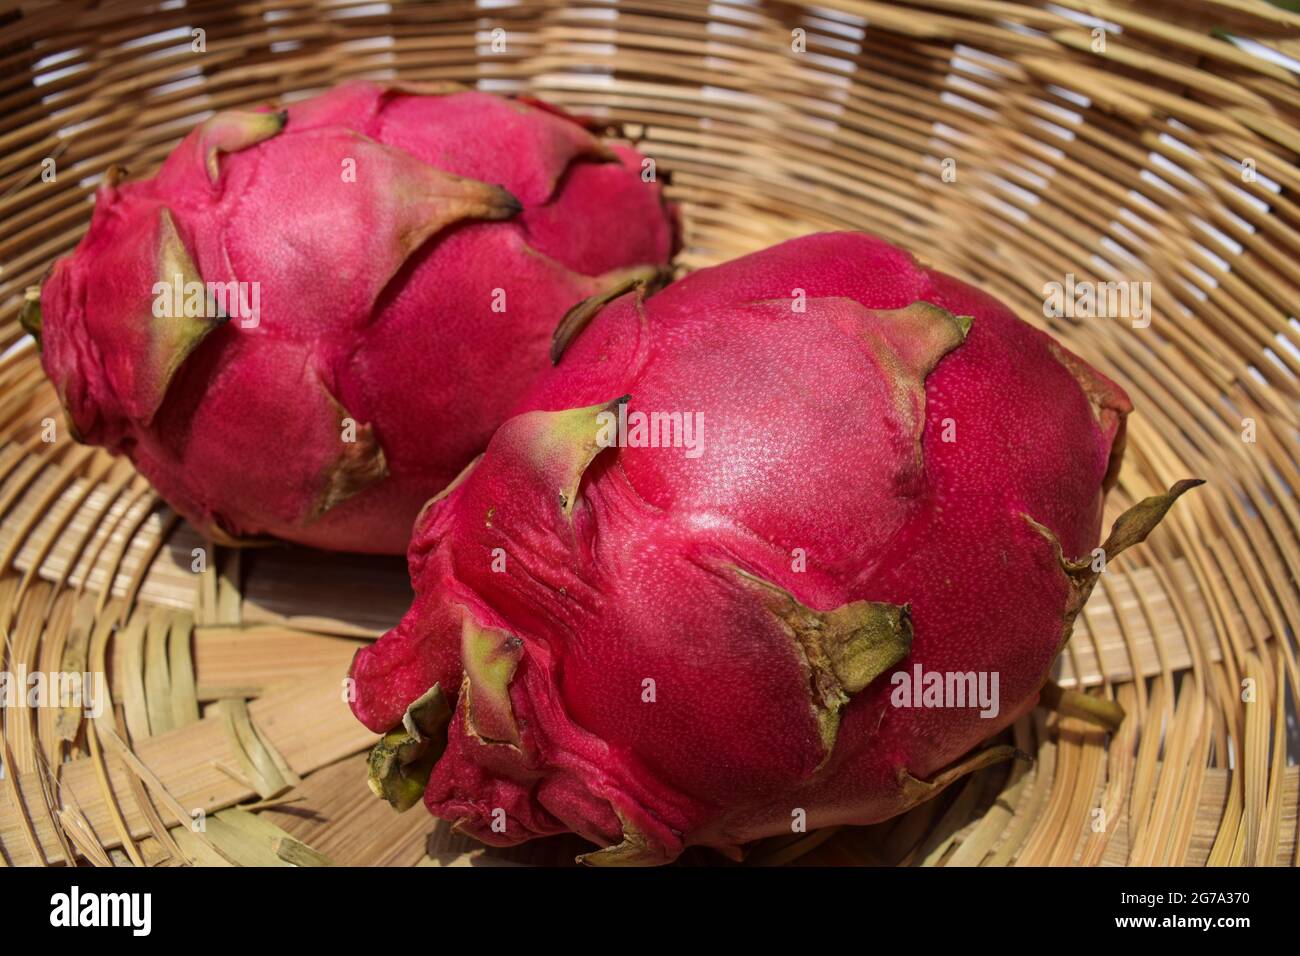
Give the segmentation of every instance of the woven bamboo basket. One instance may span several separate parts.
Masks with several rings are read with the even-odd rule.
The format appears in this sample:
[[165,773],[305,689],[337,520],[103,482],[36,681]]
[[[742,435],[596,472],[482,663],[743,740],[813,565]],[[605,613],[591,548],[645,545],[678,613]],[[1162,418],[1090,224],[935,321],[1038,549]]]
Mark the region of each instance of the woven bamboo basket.
[[[46,433],[59,405],[16,318],[23,293],[83,232],[96,185],[114,163],[147,174],[194,123],[218,109],[302,97],[353,76],[456,82],[498,92],[526,91],[612,124],[656,161],[685,212],[684,272],[816,230],[858,228],[879,234],[998,296],[1125,386],[1138,408],[1108,518],[1187,475],[1207,478],[1148,541],[1107,568],[1060,662],[1059,683],[1117,699],[1129,716],[1113,736],[1074,718],[1035,711],[1008,734],[1034,761],[986,769],[901,817],[878,825],[794,835],[753,846],[745,864],[1070,865],[1296,864],[1300,529],[1300,327],[1294,315],[1300,281],[1300,15],[1259,0],[959,0],[690,3],[676,0],[403,3],[9,0],[0,11],[0,611],[6,671],[105,673],[113,708],[91,721],[74,709],[3,709],[0,856],[4,864],[471,865],[572,862],[581,841],[559,838],[488,852],[417,809],[399,816],[365,789],[365,752],[373,741],[342,702],[341,679],[355,649],[398,621],[410,598],[404,562],[283,548],[240,552],[200,540],[123,460]],[[1076,279],[1151,283],[1151,321],[1045,316],[1045,284]],[[720,856],[693,850],[682,863],[722,865]]]

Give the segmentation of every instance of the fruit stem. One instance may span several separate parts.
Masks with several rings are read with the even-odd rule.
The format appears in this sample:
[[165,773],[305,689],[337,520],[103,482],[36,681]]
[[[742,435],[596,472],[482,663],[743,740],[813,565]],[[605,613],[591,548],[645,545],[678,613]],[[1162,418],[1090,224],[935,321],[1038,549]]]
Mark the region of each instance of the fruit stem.
[[1040,705],[1063,715],[1079,718],[1112,732],[1118,729],[1126,715],[1123,709],[1115,700],[1093,696],[1076,691],[1065,689],[1052,680],[1048,680],[1041,689],[1039,703]]
[[19,314],[19,321],[22,328],[33,337],[39,347],[41,343],[42,319],[40,301],[40,289],[37,285],[26,288],[24,301]]
[[382,737],[370,753],[368,760],[368,783],[373,793],[386,800],[398,811],[406,811],[421,799],[435,764],[445,750],[447,726],[451,718],[451,705],[436,682],[428,691],[408,707],[402,722]]

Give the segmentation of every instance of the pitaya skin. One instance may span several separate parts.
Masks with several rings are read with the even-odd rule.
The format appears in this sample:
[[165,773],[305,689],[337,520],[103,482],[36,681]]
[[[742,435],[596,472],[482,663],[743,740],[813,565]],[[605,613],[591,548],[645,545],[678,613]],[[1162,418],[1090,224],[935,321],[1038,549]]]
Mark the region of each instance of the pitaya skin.
[[[25,321],[42,344],[43,363],[78,439],[127,454],[167,501],[206,535],[226,544],[272,537],[335,550],[403,554],[419,507],[480,451],[531,381],[543,370],[554,325],[573,303],[634,278],[662,275],[677,243],[676,213],[655,182],[642,181],[642,156],[628,147],[606,144],[580,121],[552,107],[475,92],[436,92],[425,87],[356,81],[286,108],[220,112],[187,135],[152,179],[125,183],[115,170],[99,191],[90,228],[72,255],[55,263]],[[259,321],[154,316],[154,284],[177,274],[195,282],[259,282]]]
[[[809,828],[883,821],[934,795],[964,773],[1010,755],[1010,748],[973,749],[1032,708],[1096,575],[1087,565],[1099,540],[1104,492],[1116,481],[1130,402],[1119,387],[992,298],[879,239],[853,232],[804,237],[689,276],[649,298],[625,294],[561,337],[562,357],[494,436],[484,455],[420,517],[408,556],[417,598],[403,621],[353,661],[354,712],[374,732],[394,730],[372,757],[372,787],[401,807],[423,788],[428,810],[490,845],[572,830],[605,849],[582,858],[593,864],[663,864],[697,843],[738,857],[745,842],[790,831],[800,810]],[[977,707],[928,709],[891,706],[892,673],[923,670],[998,673],[1000,712],[986,720]],[[625,395],[629,412],[702,412],[703,452],[692,459],[680,448],[598,447],[596,414],[617,408]],[[1109,556],[1143,537],[1191,481],[1128,511],[1105,546]],[[796,288],[807,294],[804,312],[791,308]],[[426,703],[435,684],[441,721]]]

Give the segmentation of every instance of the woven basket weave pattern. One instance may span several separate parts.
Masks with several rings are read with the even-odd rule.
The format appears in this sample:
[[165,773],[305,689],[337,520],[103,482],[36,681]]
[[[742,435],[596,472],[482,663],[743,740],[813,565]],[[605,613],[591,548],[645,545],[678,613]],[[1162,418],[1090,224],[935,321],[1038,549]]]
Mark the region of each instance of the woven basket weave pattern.
[[[579,841],[558,838],[490,855],[419,812],[396,816],[362,787],[368,734],[351,719],[339,688],[353,650],[398,620],[409,597],[403,563],[283,549],[241,553],[202,542],[125,462],[66,438],[55,396],[16,320],[24,291],[82,235],[96,185],[114,164],[147,175],[192,125],[218,109],[303,97],[351,77],[457,82],[499,92],[528,92],[610,123],[652,158],[685,212],[684,271],[816,230],[853,228],[875,232],[992,293],[1124,385],[1135,402],[1125,463],[1106,517],[1188,475],[1207,478],[1152,537],[1106,570],[1062,658],[1059,682],[1116,697],[1129,717],[1112,738],[1076,719],[1033,713],[1009,733],[1035,763],[988,769],[895,821],[765,841],[749,862],[965,864],[1296,864],[1297,771],[1285,738],[1300,692],[1294,641],[1300,619],[1300,325],[1293,316],[1300,282],[1300,16],[1259,0],[1073,0],[1026,4],[988,0],[749,2],[258,3],[136,2],[0,4],[0,613],[7,670],[105,672],[114,708],[93,723],[68,710],[4,710],[0,856],[4,863],[295,863],[428,864],[570,861]],[[1050,283],[1128,282],[1152,295],[1147,315],[1046,317]],[[700,850],[683,862],[722,862]]]

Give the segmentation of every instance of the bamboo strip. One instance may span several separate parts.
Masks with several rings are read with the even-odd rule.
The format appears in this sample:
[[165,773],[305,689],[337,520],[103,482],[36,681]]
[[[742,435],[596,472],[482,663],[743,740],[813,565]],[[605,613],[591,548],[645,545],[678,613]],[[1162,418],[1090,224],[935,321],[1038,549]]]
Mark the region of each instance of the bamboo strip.
[[[355,721],[340,695],[339,674],[326,670],[310,680],[285,688],[249,704],[249,715],[271,746],[275,746],[295,773],[301,775],[368,747],[374,738]],[[198,808],[209,812],[252,797],[252,789],[239,785],[213,766],[214,762],[239,765],[221,721],[212,716],[160,736],[135,740],[133,748],[143,765],[150,766],[187,815]],[[92,762],[78,759],[61,766],[61,788],[65,801],[73,800],[106,847],[119,845],[109,828],[109,812],[94,780]],[[13,847],[22,841],[23,824],[11,803],[0,809],[0,846]],[[60,858],[52,829],[37,822],[34,829],[47,856],[53,863]],[[123,816],[131,834],[138,836],[147,832],[147,825],[137,808],[123,807]],[[24,773],[16,778],[25,802],[30,806],[39,786],[34,774]],[[127,787],[125,771],[110,764],[107,773],[114,791],[120,792]]]

